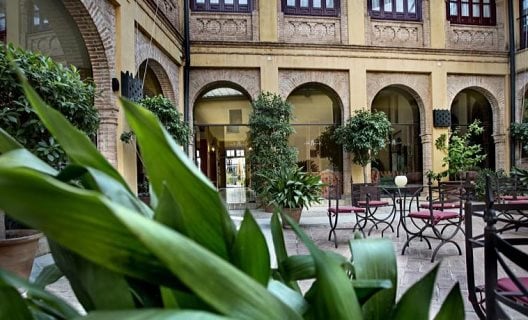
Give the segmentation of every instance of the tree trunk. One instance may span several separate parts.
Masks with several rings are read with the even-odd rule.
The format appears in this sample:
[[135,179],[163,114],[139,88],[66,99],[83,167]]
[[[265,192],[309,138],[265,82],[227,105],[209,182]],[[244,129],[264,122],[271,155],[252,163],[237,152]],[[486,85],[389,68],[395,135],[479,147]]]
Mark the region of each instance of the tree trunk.
[[5,221],[5,214],[1,209],[0,212],[0,240],[2,240],[6,239]]

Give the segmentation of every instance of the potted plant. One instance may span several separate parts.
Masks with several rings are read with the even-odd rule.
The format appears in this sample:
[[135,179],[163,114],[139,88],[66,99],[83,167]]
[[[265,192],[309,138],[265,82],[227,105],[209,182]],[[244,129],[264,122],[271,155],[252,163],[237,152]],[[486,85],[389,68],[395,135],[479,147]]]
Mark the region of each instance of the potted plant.
[[251,175],[251,186],[263,204],[269,203],[269,197],[265,190],[265,176],[271,176],[281,168],[292,168],[296,166],[297,157],[295,148],[288,145],[288,140],[290,136],[294,131],[290,121],[292,117],[292,106],[279,95],[268,92],[262,92],[252,103],[252,111],[249,118],[249,122],[248,145],[250,149],[248,158]]
[[[314,203],[320,203],[323,184],[318,176],[312,175],[306,172],[301,171],[299,167],[286,167],[280,169],[271,175],[263,175],[264,183],[263,192],[268,195],[270,204],[282,209],[282,211],[292,217],[298,223],[300,219],[303,207],[307,209]],[[283,223],[284,227],[288,224]]]
[[366,166],[374,160],[381,149],[385,147],[392,128],[391,124],[384,112],[372,112],[369,110],[356,110],[353,116],[348,119],[345,125],[337,128],[334,135],[338,144],[340,144],[344,147],[345,151],[353,153],[353,163],[360,165],[363,170],[364,183],[367,183],[367,173]]
[[448,175],[452,179],[460,179],[459,175],[476,168],[484,160],[486,156],[483,152],[480,144],[475,144],[471,143],[471,138],[482,134],[484,130],[479,120],[476,120],[469,125],[465,134],[460,134],[459,130],[455,130],[449,137],[445,133],[439,136],[435,141],[435,147],[445,154],[442,166],[447,167],[447,175],[445,172],[443,176]]
[[[37,53],[33,53],[13,46],[0,43],[0,127],[42,160],[57,169],[62,168],[68,163],[66,155],[55,139],[44,126],[38,117],[33,111],[23,91],[11,62],[13,59],[31,84],[44,100],[58,110],[78,128],[87,134],[92,140],[95,136],[99,122],[99,116],[93,105],[95,90],[94,82],[87,80],[82,80],[78,71],[74,66],[67,67],[55,62],[50,58]],[[4,214],[0,211],[0,267],[10,267],[22,275],[29,275],[39,238],[39,232],[35,230],[5,230]]]
[[[22,222],[44,231],[48,238],[68,249],[68,256],[83,257],[83,263],[58,265],[66,274],[78,299],[87,312],[87,319],[166,319],[227,319],[428,319],[438,265],[396,300],[397,268],[395,252],[391,241],[386,239],[355,239],[350,242],[352,260],[340,254],[322,251],[289,216],[282,216],[308,250],[304,255],[288,256],[278,214],[272,215],[271,230],[277,267],[272,267],[266,237],[249,211],[244,216],[240,228],[236,228],[217,190],[174,144],[154,115],[135,104],[123,101],[125,113],[144,155],[145,165],[149,167],[151,186],[160,199],[155,211],[143,205],[128,188],[125,181],[88,140],[59,115],[36,99],[33,104],[41,118],[54,120],[45,122],[68,154],[81,175],[49,175],[32,154],[17,158],[10,152],[0,155],[0,206]],[[50,293],[0,270],[0,281],[3,297],[0,307],[2,314],[18,316],[25,319],[83,319],[77,311]],[[463,319],[464,303],[457,283],[449,293],[436,318]],[[310,280],[311,288],[303,293],[298,286],[300,280]],[[20,146],[9,144],[14,151],[24,151]],[[99,186],[111,187],[112,192],[100,190]],[[28,94],[34,94],[27,85]]]
[[[152,97],[147,96],[139,100],[137,103],[155,114],[164,127],[171,136],[180,146],[188,146],[191,133],[191,130],[188,124],[184,122],[182,114],[177,109],[169,99],[161,95],[157,95]],[[143,172],[144,167],[140,151],[138,151],[139,168],[137,177],[138,195],[145,203],[150,203],[149,184],[147,173]],[[120,139],[126,143],[130,143],[134,137],[134,132],[132,131],[122,132]]]

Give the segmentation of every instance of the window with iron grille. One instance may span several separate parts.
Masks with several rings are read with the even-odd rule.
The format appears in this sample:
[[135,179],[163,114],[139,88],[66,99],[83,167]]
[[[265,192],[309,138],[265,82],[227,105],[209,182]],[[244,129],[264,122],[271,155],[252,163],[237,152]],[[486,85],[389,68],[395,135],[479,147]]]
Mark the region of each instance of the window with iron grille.
[[282,9],[285,14],[300,15],[327,16],[338,16],[339,14],[340,0],[282,0]]
[[368,0],[368,10],[371,17],[379,19],[400,20],[421,21],[421,8],[422,0]]
[[449,0],[446,8],[447,14],[447,18],[451,23],[458,24],[483,25],[496,25],[496,9],[495,0]]
[[202,11],[225,12],[251,12],[251,0],[191,0],[191,9],[194,11]]
[[523,49],[528,48],[528,0],[520,0],[520,11],[519,9],[520,15],[520,49]]

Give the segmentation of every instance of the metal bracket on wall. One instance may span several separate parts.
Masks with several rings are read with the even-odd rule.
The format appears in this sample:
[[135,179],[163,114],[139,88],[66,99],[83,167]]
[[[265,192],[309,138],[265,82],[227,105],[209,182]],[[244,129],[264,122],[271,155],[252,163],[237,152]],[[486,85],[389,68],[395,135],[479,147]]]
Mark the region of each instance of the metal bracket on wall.
[[138,101],[143,98],[142,85],[142,81],[131,74],[127,71],[127,73],[121,72],[121,92],[122,96],[127,98],[133,101]]

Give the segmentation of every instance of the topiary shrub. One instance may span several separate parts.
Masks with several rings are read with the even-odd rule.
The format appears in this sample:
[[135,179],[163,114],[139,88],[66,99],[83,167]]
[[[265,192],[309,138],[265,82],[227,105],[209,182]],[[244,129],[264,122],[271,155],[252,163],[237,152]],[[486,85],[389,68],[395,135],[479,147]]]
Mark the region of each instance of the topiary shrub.
[[35,114],[24,94],[16,74],[9,61],[9,56],[16,63],[30,83],[46,103],[59,111],[76,127],[85,133],[93,140],[96,134],[99,124],[99,114],[94,106],[95,86],[91,80],[83,80],[75,66],[66,66],[55,62],[50,58],[39,53],[35,53],[0,43],[0,126],[32,152],[55,168],[64,167],[67,161],[65,154],[58,144]]

